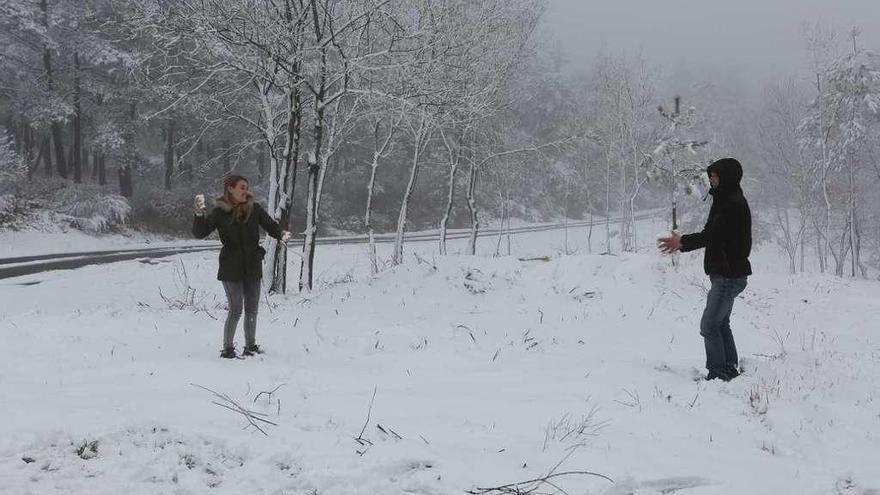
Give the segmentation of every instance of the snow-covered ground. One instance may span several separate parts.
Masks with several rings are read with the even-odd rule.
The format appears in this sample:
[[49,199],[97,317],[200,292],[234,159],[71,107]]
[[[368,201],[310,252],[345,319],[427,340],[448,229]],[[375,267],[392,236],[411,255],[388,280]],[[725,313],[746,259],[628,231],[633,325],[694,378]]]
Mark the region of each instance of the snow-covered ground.
[[[550,480],[569,494],[868,494],[880,489],[876,450],[880,440],[880,283],[815,275],[789,276],[779,255],[763,247],[753,256],[755,275],[735,306],[733,325],[746,374],[729,383],[694,381],[702,366],[703,350],[697,327],[708,284],[699,253],[682,255],[678,269],[652,250],[659,223],[644,222],[642,253],[611,256],[585,253],[583,228],[569,231],[570,256],[564,255],[562,231],[513,236],[511,257],[492,258],[497,239],[480,239],[481,257],[437,256],[435,243],[409,243],[406,263],[370,278],[364,245],[321,246],[317,262],[318,288],[310,294],[268,298],[261,307],[258,340],[268,353],[241,361],[219,359],[224,300],[213,253],[190,254],[150,264],[133,261],[0,281],[0,331],[6,350],[0,364],[0,494],[453,494],[542,477],[550,472],[591,471],[611,478],[572,474]],[[227,399],[259,414],[264,435],[231,409]],[[603,251],[600,227],[593,237],[593,252]],[[550,261],[518,259],[548,256]]]

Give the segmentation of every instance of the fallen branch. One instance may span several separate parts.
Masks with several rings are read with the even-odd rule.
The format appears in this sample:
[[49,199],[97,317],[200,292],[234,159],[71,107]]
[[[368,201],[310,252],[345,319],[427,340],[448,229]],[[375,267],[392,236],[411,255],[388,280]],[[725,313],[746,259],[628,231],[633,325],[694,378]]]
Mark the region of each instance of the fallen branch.
[[602,478],[612,483],[615,483],[611,478],[602,474],[586,471],[569,471],[556,473],[556,470],[577,450],[577,446],[569,451],[547,474],[541,477],[519,482],[493,487],[478,487],[466,492],[471,495],[537,495],[538,491],[543,485],[547,485],[564,494],[568,493],[552,481],[559,478],[573,476],[590,476]]
[[518,260],[522,262],[537,261],[549,262],[552,259],[548,256],[537,256],[539,257],[522,258],[518,258]]
[[602,478],[612,483],[612,479],[602,474],[586,471],[568,471],[564,472],[550,474],[543,477],[496,487],[479,487],[465,492],[472,495],[493,495],[506,494],[523,495],[532,494],[543,485],[549,485],[560,491],[565,492],[549,480],[569,476],[592,476]]
[[245,417],[249,424],[266,436],[269,436],[264,429],[260,427],[259,422],[274,426],[278,426],[277,424],[262,417],[267,415],[259,412],[248,410],[227,395],[197,384],[191,383],[192,386],[202,389],[211,393],[226,403],[214,401],[212,403],[219,406],[237,413]]

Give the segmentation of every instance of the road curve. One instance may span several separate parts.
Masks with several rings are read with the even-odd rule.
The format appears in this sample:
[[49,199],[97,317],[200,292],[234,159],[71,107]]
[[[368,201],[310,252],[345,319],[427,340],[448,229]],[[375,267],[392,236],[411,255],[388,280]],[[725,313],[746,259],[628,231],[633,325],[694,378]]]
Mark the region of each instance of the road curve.
[[[103,251],[95,251],[25,256],[0,259],[0,280],[56,270],[76,269],[84,266],[139,259],[151,259],[196,252],[220,250],[220,243],[204,243],[154,248],[145,248]],[[590,226],[591,222],[587,221],[572,222],[510,228],[510,234],[529,233]],[[321,245],[359,244],[368,242],[368,237],[363,235],[319,238],[316,243]],[[434,232],[405,234],[406,242],[416,242],[439,241],[439,233]],[[471,233],[467,230],[448,231],[447,240],[467,238]],[[380,234],[375,236],[377,242],[386,243],[395,241],[395,234]],[[498,235],[500,229],[486,229],[478,232],[479,237]],[[636,220],[650,218],[654,213],[643,213],[636,215]],[[288,242],[289,247],[302,246],[302,240]],[[592,221],[593,226],[604,224],[605,219]]]

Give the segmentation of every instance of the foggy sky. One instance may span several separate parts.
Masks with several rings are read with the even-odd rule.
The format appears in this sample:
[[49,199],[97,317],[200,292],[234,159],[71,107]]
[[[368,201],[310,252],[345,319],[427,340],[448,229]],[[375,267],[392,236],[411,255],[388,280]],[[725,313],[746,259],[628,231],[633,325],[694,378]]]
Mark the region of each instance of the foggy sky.
[[666,73],[683,63],[692,68],[720,67],[733,70],[744,79],[760,85],[789,76],[809,77],[809,65],[803,26],[821,21],[826,27],[835,27],[841,41],[845,40],[848,29],[854,23],[861,28],[860,46],[880,52],[880,0],[548,0],[549,4],[544,28],[558,40],[574,70],[587,69],[601,49],[610,54],[640,50],[649,62],[660,65]]

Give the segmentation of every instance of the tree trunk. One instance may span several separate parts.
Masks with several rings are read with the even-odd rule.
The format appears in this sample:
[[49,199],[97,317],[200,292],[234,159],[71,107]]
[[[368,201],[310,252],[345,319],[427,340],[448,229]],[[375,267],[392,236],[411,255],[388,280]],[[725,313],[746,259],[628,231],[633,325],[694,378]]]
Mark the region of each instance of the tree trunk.
[[265,144],[260,144],[257,158],[258,182],[262,184],[265,180],[268,166],[268,158]]
[[506,207],[503,195],[499,190],[498,194],[500,209],[500,219],[498,231],[498,236],[496,244],[496,249],[493,256],[497,257],[500,256],[501,248],[501,243],[503,239],[504,228],[505,220],[505,213]]
[[792,235],[790,216],[788,210],[788,205],[783,205],[784,213],[784,224],[785,246],[789,259],[789,270],[792,275],[796,274],[796,267],[797,245],[793,236]]
[[23,145],[22,126],[17,124],[13,119],[12,115],[7,114],[5,120],[6,134],[12,137],[12,145],[17,154],[22,155],[23,153]]
[[[63,178],[67,178],[67,168],[65,159],[61,125],[58,121],[53,119],[50,125],[50,129],[56,157],[55,158],[58,175]],[[46,85],[50,96],[54,85],[51,62],[51,52],[48,46],[45,46],[43,50],[43,66],[46,78]],[[43,26],[47,31],[49,30],[47,0],[41,0],[41,8],[43,16]]]
[[621,251],[628,252],[631,250],[630,241],[630,230],[631,226],[629,217],[627,213],[627,202],[628,200],[626,176],[626,164],[622,157],[618,157],[620,178],[619,204],[621,219],[620,232],[621,240],[620,238]]
[[89,163],[89,151],[87,147],[83,146],[81,151],[80,158],[81,175],[83,181],[87,181],[89,177],[89,171],[88,167]]
[[856,278],[858,269],[861,264],[860,259],[856,213],[856,191],[855,170],[854,157],[850,156],[849,182],[848,221],[850,225],[850,249],[852,257],[851,260],[851,276]]
[[105,186],[109,183],[107,182],[106,165],[106,154],[102,151],[97,152],[98,162],[98,184],[101,186]]
[[478,209],[475,195],[477,176],[478,172],[476,159],[472,159],[470,165],[467,189],[467,201],[471,222],[471,230],[468,243],[467,253],[472,256],[476,254],[476,242],[479,230]]
[[[308,188],[305,237],[303,249],[303,253],[304,257],[301,272],[300,281],[300,290],[305,289],[310,291],[313,287],[313,276],[315,245],[315,235],[317,230],[316,219],[316,212],[318,188],[318,183],[320,172],[320,167],[314,157],[310,156],[309,158],[307,179],[308,183]],[[320,130],[316,123],[316,138],[319,138]],[[316,148],[321,145],[316,142],[315,146]]]
[[827,147],[823,141],[822,149],[823,159],[823,171],[821,181],[824,204],[825,204],[825,222],[820,231],[824,240],[823,250],[825,259],[825,263],[827,266],[827,254],[831,254],[836,260],[837,256],[833,249],[830,234],[832,215],[832,208],[828,188],[827,177],[830,166],[828,162],[827,151]]
[[378,263],[374,230],[372,222],[372,214],[373,196],[375,188],[379,157],[378,152],[374,151],[369,182],[367,188],[367,198],[364,221],[368,236],[368,257],[370,262],[371,274],[375,276],[378,272]]
[[449,148],[451,143],[447,143],[447,150],[450,156],[450,169],[448,178],[447,197],[446,205],[440,223],[440,242],[439,246],[441,255],[445,256],[447,253],[447,229],[453,206],[456,182],[456,174],[462,154],[463,148],[464,130],[459,135],[456,151]]
[[122,146],[122,156],[118,157],[118,170],[120,194],[129,199],[133,194],[133,174],[138,158],[135,123],[136,123],[136,103],[132,102],[129,108],[128,122],[125,123],[123,135],[124,143]]
[[322,159],[322,151],[324,147],[325,119],[328,72],[328,45],[325,41],[324,32],[327,20],[328,12],[319,13],[319,8],[316,0],[310,0],[311,16],[315,37],[320,47],[320,56],[318,70],[318,80],[314,92],[314,107],[313,150],[308,159],[307,180],[308,184],[307,195],[305,235],[299,285],[300,290],[311,290],[313,286],[315,247],[317,229],[318,201]]
[[[326,144],[321,154],[321,159],[319,163],[320,171],[318,182],[316,204],[316,217],[320,213],[320,209],[326,175],[331,165],[331,159],[335,154],[337,150],[337,142],[340,129],[340,115],[339,108],[343,99],[339,98],[334,101],[333,109],[331,114],[332,120],[329,125],[329,129],[325,131],[325,138]],[[342,125],[345,125],[344,118]]]
[[638,252],[638,230],[635,224],[635,200],[636,196],[634,194],[629,201],[627,213],[628,214],[631,227],[630,234],[630,251],[634,252]]
[[399,211],[395,242],[392,258],[392,264],[397,265],[403,263],[403,249],[405,228],[408,212],[408,205],[413,193],[416,182],[422,154],[429,140],[428,119],[426,112],[422,110],[419,125],[414,134],[414,146],[410,174]]
[[565,183],[564,206],[564,216],[563,220],[564,234],[564,252],[567,257],[570,253],[568,242],[568,205],[570,189],[570,182],[566,176]]
[[[276,140],[275,130],[272,124],[275,120],[271,104],[264,94],[263,105],[263,117],[265,122],[271,123],[265,126],[266,150],[269,160],[269,211],[283,229],[289,229],[292,215],[295,184],[299,161],[302,114],[301,95],[297,86],[293,84],[288,88],[286,117],[287,126],[283,150],[280,157],[275,146]],[[269,281],[268,290],[272,293],[286,293],[287,283],[287,246],[273,239],[269,239],[267,246],[268,257],[266,266]]]
[[119,190],[122,196],[129,198],[133,195],[132,168],[129,165],[118,167]]
[[608,150],[606,156],[606,168],[605,172],[606,191],[605,212],[606,220],[605,218],[606,240],[606,254],[611,254],[611,221],[610,217],[611,209],[610,210],[611,203],[610,199],[611,195],[611,165],[610,150]]
[[64,149],[62,135],[62,130],[60,124],[56,122],[51,123],[52,142],[54,147],[56,169],[59,176],[66,179],[68,175],[64,152]]
[[506,237],[506,252],[507,256],[511,256],[511,224],[510,205],[511,183],[512,179],[509,170],[506,170],[505,191],[505,201],[507,214]]
[[[322,151],[324,144],[324,132],[325,104],[327,57],[326,48],[323,48],[321,54],[321,72],[318,93],[315,97],[314,102],[315,121],[313,131],[313,153],[309,156],[307,178],[308,185],[305,236],[303,248],[303,256],[299,286],[300,290],[313,290],[313,273],[316,242],[318,205],[319,183],[321,172]],[[312,13],[317,17],[316,11]]]
[[589,224],[588,222],[587,243],[588,253],[592,255],[592,238],[594,214],[593,209],[592,196],[588,179],[588,164],[586,160],[583,163],[583,168],[584,186],[586,205],[588,212]]
[[859,275],[863,278],[868,278],[867,267],[862,263],[860,254],[861,242],[861,233],[858,220],[858,217],[855,218],[854,230],[855,244],[854,248],[858,254],[857,256],[856,268],[858,269]]
[[50,177],[54,175],[55,171],[53,167],[51,151],[51,136],[47,134],[44,137],[41,145],[40,156],[42,156],[43,160],[45,164],[45,169],[46,175]]
[[39,162],[39,157],[35,160],[33,156],[34,140],[34,134],[33,130],[27,122],[22,123],[23,129],[23,136],[24,156],[27,164],[28,176],[28,180],[31,180]]
[[73,169],[74,181],[76,184],[82,183],[82,131],[81,125],[82,119],[81,94],[81,70],[78,50],[74,50],[74,93],[73,144],[72,155],[73,159],[71,164]]
[[399,123],[392,118],[389,122],[389,127],[388,132],[380,143],[380,139],[379,134],[381,126],[381,119],[375,122],[373,131],[374,147],[370,178],[367,188],[367,199],[365,211],[365,229],[367,230],[369,239],[368,252],[372,275],[378,274],[378,263],[374,229],[372,219],[373,197],[374,193],[379,161],[386,153]]
[[802,233],[799,246],[799,264],[800,262],[799,270],[802,274],[805,269],[805,237]]
[[165,167],[164,176],[164,187],[166,191],[170,191],[172,188],[172,181],[175,165],[175,158],[176,132],[174,119],[172,119],[167,121],[167,126],[165,132],[165,142],[164,163]]
[[92,182],[97,183],[98,181],[99,150],[96,148],[92,148],[92,161],[91,178]]

